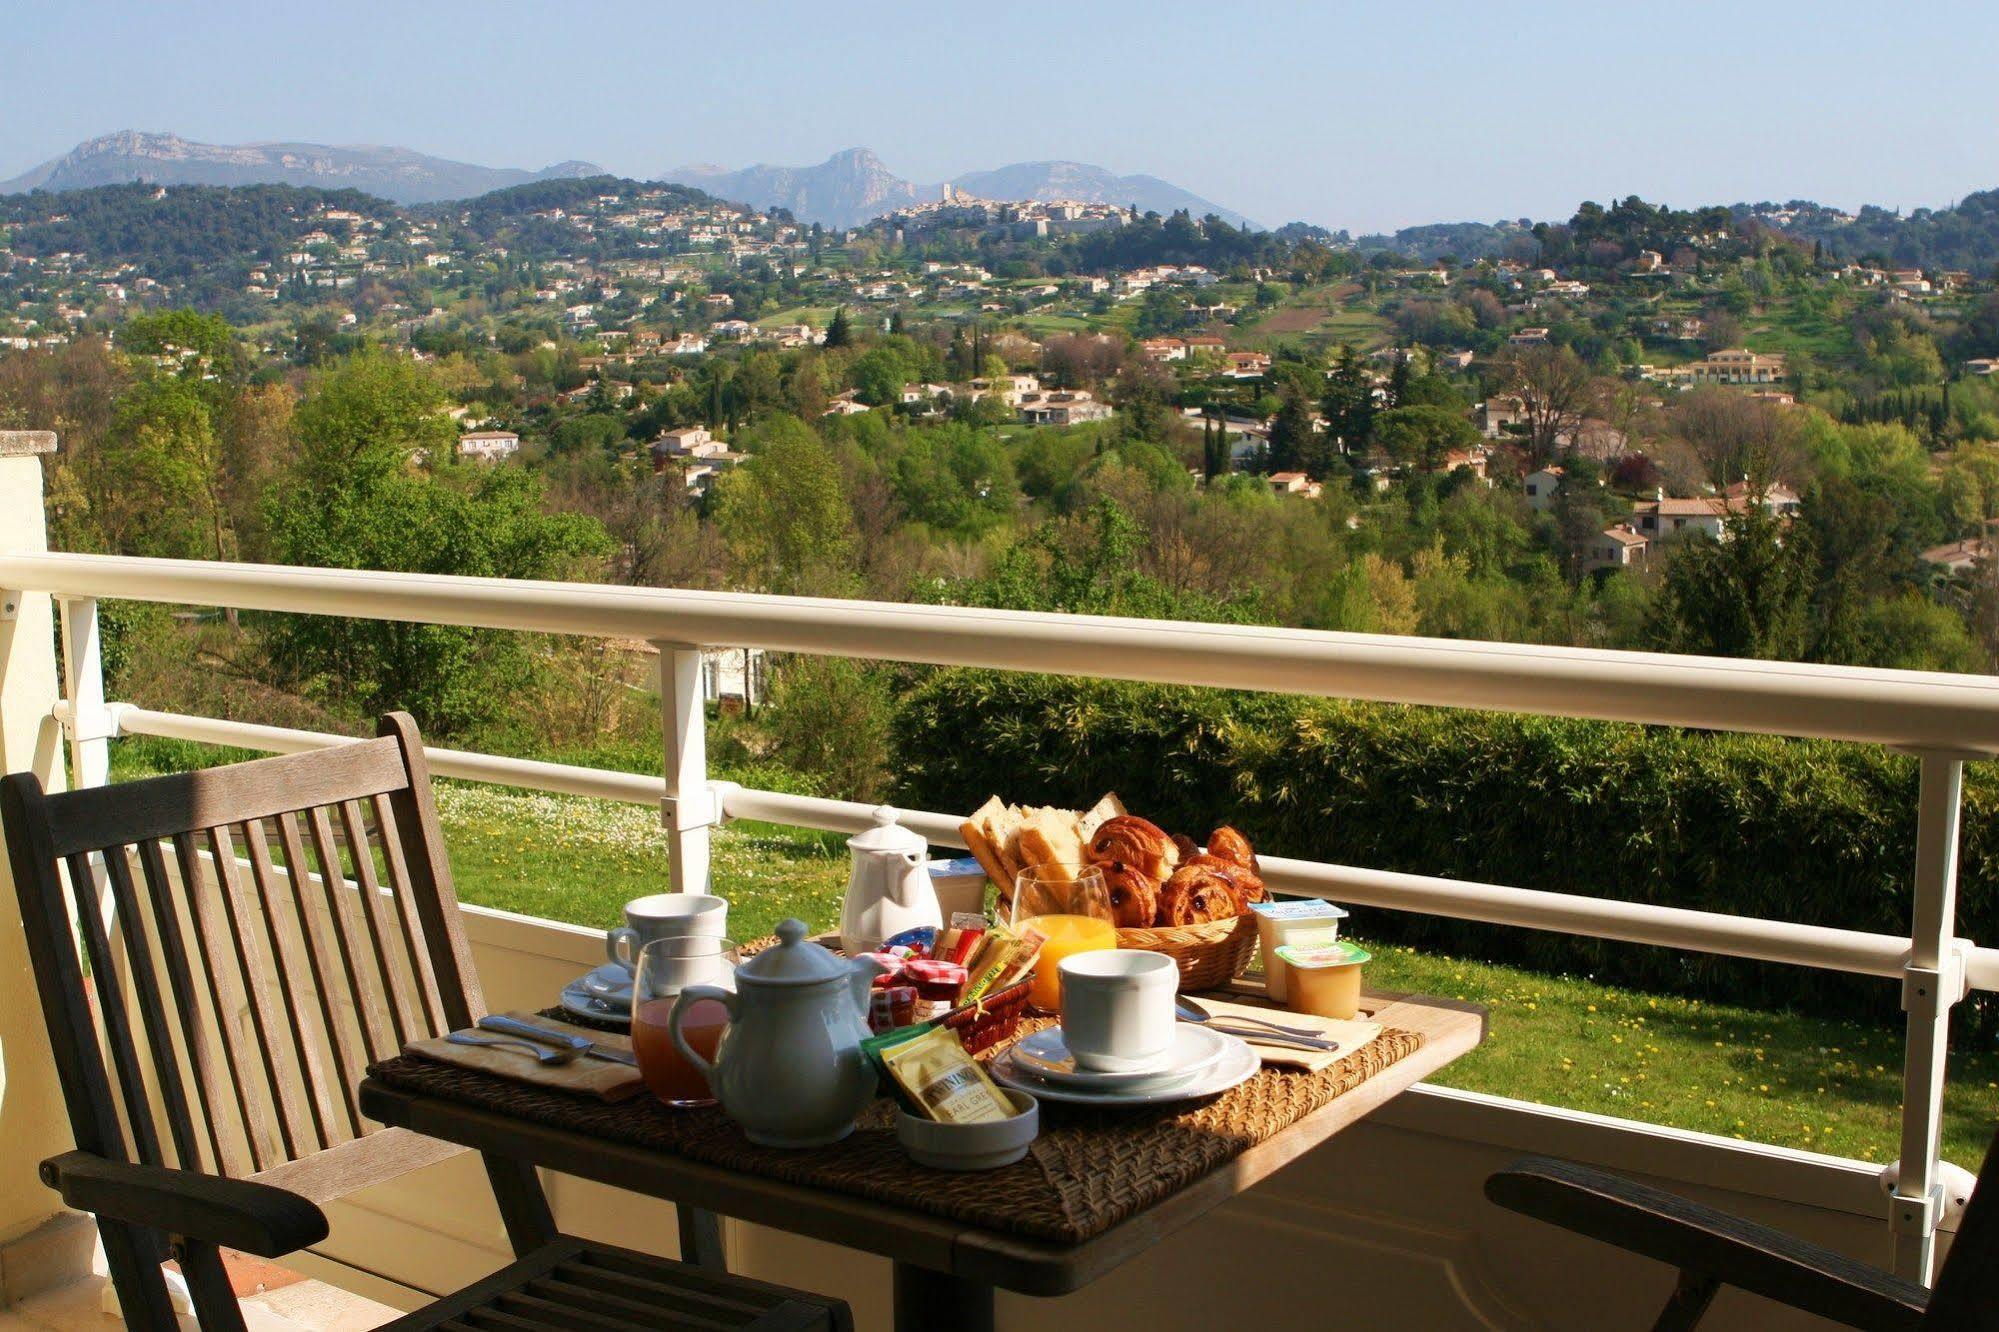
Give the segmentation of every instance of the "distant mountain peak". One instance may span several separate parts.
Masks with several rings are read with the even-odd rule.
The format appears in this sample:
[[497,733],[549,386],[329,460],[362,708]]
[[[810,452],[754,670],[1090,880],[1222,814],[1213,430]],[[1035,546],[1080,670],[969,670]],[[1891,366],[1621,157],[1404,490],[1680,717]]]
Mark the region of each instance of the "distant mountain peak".
[[537,172],[511,168],[493,168],[435,157],[405,147],[376,145],[331,145],[296,142],[259,142],[231,145],[204,144],[175,134],[126,129],[85,141],[67,153],[0,184],[0,194],[41,189],[57,191],[139,181],[172,184],[242,185],[274,183],[334,189],[354,188],[404,204],[468,197],[535,180],[604,174],[603,169],[585,161],[566,161]]
[[[783,207],[800,220],[840,228],[859,226],[883,214],[938,195],[942,186],[920,187],[894,174],[870,148],[855,147],[835,152],[817,166],[791,167],[760,164],[734,171],[708,164],[685,166],[666,173],[665,180],[698,185],[713,194],[761,208]],[[1243,215],[1148,174],[1121,176],[1097,165],[1065,160],[1014,163],[991,171],[966,173],[949,182],[963,191],[983,198],[1057,200],[1137,205],[1140,209],[1165,213],[1184,208],[1197,217],[1213,213],[1238,226],[1256,226]]]

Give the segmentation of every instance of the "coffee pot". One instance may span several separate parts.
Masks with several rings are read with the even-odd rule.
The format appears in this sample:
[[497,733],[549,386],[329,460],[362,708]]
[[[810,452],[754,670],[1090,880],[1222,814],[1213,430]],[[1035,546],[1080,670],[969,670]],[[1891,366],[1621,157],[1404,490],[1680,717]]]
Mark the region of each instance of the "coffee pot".
[[942,928],[940,905],[929,873],[926,839],[897,822],[901,812],[885,805],[872,811],[873,826],[848,840],[852,864],[840,922],[841,947],[850,957],[880,949],[885,941],[909,929],[922,926]]

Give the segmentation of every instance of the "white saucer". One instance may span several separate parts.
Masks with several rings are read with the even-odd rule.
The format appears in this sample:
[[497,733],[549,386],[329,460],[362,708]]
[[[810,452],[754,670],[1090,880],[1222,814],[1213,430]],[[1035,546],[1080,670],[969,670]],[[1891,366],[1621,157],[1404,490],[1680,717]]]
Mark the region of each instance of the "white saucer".
[[1043,1100],[1087,1105],[1132,1107],[1152,1105],[1211,1096],[1228,1090],[1252,1078],[1262,1067],[1261,1058],[1251,1046],[1236,1037],[1211,1032],[1232,1047],[1206,1071],[1186,1081],[1147,1090],[1087,1090],[1071,1086],[1061,1086],[1027,1072],[1015,1063],[1011,1049],[993,1060],[989,1066],[990,1074],[999,1082],[1014,1089],[1026,1091]]
[[1221,1060],[1229,1048],[1223,1035],[1189,1023],[1176,1024],[1174,1043],[1153,1068],[1126,1072],[1104,1072],[1080,1068],[1067,1047],[1061,1027],[1048,1028],[1025,1037],[1012,1048],[1012,1057],[1021,1071],[1055,1085],[1095,1092],[1118,1090],[1132,1091],[1161,1088],[1188,1080]]

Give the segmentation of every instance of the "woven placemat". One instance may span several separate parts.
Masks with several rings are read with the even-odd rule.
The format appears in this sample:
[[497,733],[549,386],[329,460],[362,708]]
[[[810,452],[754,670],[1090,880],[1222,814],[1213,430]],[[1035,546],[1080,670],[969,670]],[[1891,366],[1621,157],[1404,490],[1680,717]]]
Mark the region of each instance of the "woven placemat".
[[[1139,1109],[1096,1109],[1043,1102],[1041,1134],[1023,1161],[994,1171],[965,1174],[932,1170],[909,1161],[895,1139],[893,1103],[881,1099],[868,1108],[851,1137],[827,1148],[786,1151],[753,1145],[719,1109],[672,1111],[646,1096],[612,1106],[406,1055],[371,1066],[370,1075],[410,1092],[453,1100],[598,1138],[681,1155],[700,1162],[906,1207],[998,1231],[1072,1244],[1090,1238],[1161,1200],[1332,1101],[1422,1046],[1421,1033],[1389,1028],[1368,1045],[1317,1073],[1267,1067],[1242,1085],[1205,1101]],[[1045,1020],[1023,1022],[1020,1035],[1050,1024]]]

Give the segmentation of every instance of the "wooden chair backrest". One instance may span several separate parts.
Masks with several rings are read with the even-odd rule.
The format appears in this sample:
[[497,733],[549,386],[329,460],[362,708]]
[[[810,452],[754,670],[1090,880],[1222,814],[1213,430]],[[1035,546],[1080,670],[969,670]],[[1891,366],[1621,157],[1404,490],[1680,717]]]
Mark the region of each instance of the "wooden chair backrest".
[[1999,1327],[1999,1133],[1995,1133],[1982,1163],[1970,1201],[1960,1218],[1949,1250],[1933,1284],[1925,1325],[1946,1329]]
[[369,1062],[394,1055],[403,1043],[468,1025],[484,1012],[442,846],[420,736],[406,714],[384,718],[376,741],[59,794],[45,794],[31,774],[8,777],[0,802],[38,990],[78,1147],[106,1157],[279,1183],[322,1201],[424,1162],[406,1134],[377,1131],[359,1114],[354,1093]]

